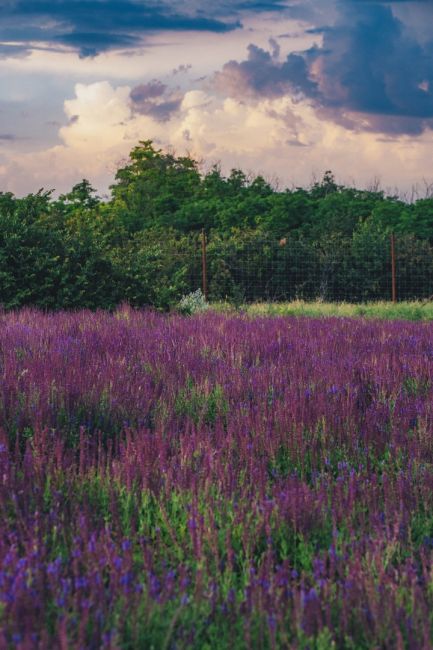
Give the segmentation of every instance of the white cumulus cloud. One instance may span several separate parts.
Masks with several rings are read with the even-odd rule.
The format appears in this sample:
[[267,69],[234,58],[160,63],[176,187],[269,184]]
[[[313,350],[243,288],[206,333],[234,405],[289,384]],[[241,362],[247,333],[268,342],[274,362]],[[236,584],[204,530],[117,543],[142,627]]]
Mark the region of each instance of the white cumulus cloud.
[[367,185],[374,177],[380,177],[384,185],[409,187],[427,175],[433,137],[430,131],[417,138],[401,137],[392,140],[381,138],[371,133],[356,133],[329,121],[321,120],[306,102],[295,102],[289,97],[249,101],[217,97],[203,90],[191,90],[185,93],[179,109],[167,121],[161,122],[148,115],[142,115],[132,111],[129,86],[115,87],[106,81],[87,84],[76,84],[75,97],[64,102],[64,110],[69,122],[59,130],[60,143],[47,149],[23,154],[4,149],[0,164],[0,187],[19,194],[44,187],[64,192],[85,176],[101,192],[105,192],[113,179],[115,171],[139,140],[152,139],[158,147],[172,146],[178,154],[188,153],[209,163],[220,161],[225,171],[235,166],[281,179],[283,184],[308,184],[314,173],[318,175],[331,168],[341,181]]

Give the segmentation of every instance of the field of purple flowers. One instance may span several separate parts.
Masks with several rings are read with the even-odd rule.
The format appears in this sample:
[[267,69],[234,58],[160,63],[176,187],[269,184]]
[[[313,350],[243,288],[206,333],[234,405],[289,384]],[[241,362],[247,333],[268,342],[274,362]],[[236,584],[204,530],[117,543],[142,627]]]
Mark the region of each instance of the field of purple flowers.
[[311,649],[433,648],[433,329],[431,324],[333,319],[252,318],[211,313],[189,318],[121,309],[115,313],[44,314],[30,310],[0,315],[0,648],[69,650],[106,648],[135,650],[296,648]]

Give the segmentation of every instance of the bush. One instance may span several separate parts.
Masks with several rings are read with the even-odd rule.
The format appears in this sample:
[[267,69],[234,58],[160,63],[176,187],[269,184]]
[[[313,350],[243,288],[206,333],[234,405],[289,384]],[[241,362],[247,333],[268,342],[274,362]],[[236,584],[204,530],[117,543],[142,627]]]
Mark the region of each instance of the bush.
[[181,314],[186,315],[191,315],[207,310],[209,306],[201,289],[200,288],[195,291],[183,296],[177,305],[177,309]]

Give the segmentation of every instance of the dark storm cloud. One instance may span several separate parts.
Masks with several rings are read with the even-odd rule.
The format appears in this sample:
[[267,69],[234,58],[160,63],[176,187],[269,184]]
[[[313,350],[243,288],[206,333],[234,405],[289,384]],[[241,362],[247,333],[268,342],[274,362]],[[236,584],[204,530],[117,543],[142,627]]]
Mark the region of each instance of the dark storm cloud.
[[229,61],[215,78],[216,86],[233,95],[240,93],[271,97],[290,93],[300,93],[309,98],[324,117],[331,118],[347,127],[396,134],[419,134],[433,123],[433,39],[419,39],[413,27],[409,28],[396,14],[393,5],[427,5],[423,3],[411,3],[407,0],[392,3],[381,0],[342,0],[336,4],[338,12],[333,25],[318,26],[308,32],[321,34],[322,44],[296,54],[291,54],[282,62],[278,57],[252,45],[249,49],[248,59],[242,62]]
[[28,138],[11,133],[5,132],[7,133],[0,133],[0,146],[4,144],[12,145],[21,141],[28,139]]
[[21,51],[31,49],[36,41],[72,47],[78,51],[81,57],[93,56],[110,49],[126,49],[140,45],[147,33],[164,30],[175,31],[191,30],[197,31],[225,32],[241,27],[240,18],[243,12],[281,11],[286,5],[282,0],[247,0],[229,3],[219,2],[213,3],[210,9],[203,1],[190,5],[187,1],[181,4],[172,0],[157,2],[150,0],[50,0],[4,0],[0,5],[0,40],[9,45],[8,56],[18,52],[9,47],[16,42]]
[[151,82],[139,85],[132,89],[130,95],[131,107],[134,113],[150,116],[159,121],[168,121],[172,115],[179,110],[184,95],[177,89],[172,89],[158,80],[153,80]]
[[323,46],[304,54],[310,70],[315,71],[319,89],[319,102],[321,106],[343,119],[346,112],[363,113],[370,117],[369,129],[392,133],[421,133],[433,117],[433,41],[421,42],[394,13],[392,6],[383,2],[363,2],[356,0],[351,1],[339,2],[339,16],[334,26],[323,31]]
[[[231,3],[231,6],[236,8],[238,11],[267,12],[267,11],[284,10],[287,8],[287,2],[284,0],[280,0],[258,1],[260,0],[254,1],[252,0],[250,1],[247,0],[243,2],[235,2]],[[228,3],[227,8],[230,6]]]
[[221,72],[216,73],[214,77],[214,84],[217,89],[234,97],[241,98],[247,95],[254,95],[272,97],[278,97],[293,91],[301,91],[310,96],[316,96],[317,92],[316,84],[308,78],[308,71],[306,59],[298,54],[289,54],[284,62],[278,61],[279,50],[271,42],[272,52],[267,51],[252,44],[248,48],[248,59],[240,63],[233,60],[225,64]]
[[26,57],[29,51],[28,47],[24,46],[17,45],[3,44],[0,43],[0,59],[9,58],[11,57],[16,58],[21,58]]

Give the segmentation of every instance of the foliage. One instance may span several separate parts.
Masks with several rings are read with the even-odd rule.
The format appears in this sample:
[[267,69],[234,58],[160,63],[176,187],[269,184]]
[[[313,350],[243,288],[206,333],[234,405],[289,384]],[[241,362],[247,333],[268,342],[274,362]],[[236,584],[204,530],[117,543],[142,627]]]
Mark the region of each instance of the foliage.
[[172,153],[164,153],[160,150],[156,150],[150,141],[143,141],[131,151],[129,163],[116,172],[116,183],[112,185],[113,203],[113,209],[128,231],[134,232],[154,226],[169,227],[176,224],[176,214],[186,201],[193,199],[200,182],[200,178],[196,162],[188,157],[177,157]]
[[206,310],[209,306],[200,288],[195,291],[183,296],[179,302],[177,306],[177,310],[182,314],[187,315],[193,315],[201,312]]
[[54,201],[51,191],[41,191],[20,199],[9,193],[0,193],[0,302],[8,309],[30,304],[46,309],[87,307],[111,309],[124,300],[135,306],[151,305],[163,311],[175,306],[182,296],[195,291],[202,285],[200,257],[200,231],[204,228],[208,243],[208,281],[210,301],[227,300],[235,304],[260,300],[316,299],[342,301],[384,300],[390,296],[390,233],[395,232],[397,244],[397,292],[399,299],[429,298],[433,293],[433,199],[427,198],[408,203],[377,190],[363,190],[339,185],[330,171],[309,187],[278,190],[261,176],[248,175],[238,168],[225,175],[217,164],[204,172],[196,159],[155,148],[151,141],[142,141],[132,150],[129,160],[117,170],[110,200],[102,202],[88,180],[83,179]]

